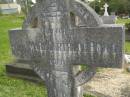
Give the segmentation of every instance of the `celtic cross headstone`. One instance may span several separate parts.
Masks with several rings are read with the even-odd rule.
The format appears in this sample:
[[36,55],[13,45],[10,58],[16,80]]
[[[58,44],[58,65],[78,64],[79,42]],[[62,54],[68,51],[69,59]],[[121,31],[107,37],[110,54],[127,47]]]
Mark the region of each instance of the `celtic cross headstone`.
[[[99,17],[94,10],[87,5],[80,1],[68,0],[37,0],[37,2],[28,15],[23,25],[22,30],[10,30],[10,36],[12,51],[16,58],[25,60],[32,66],[35,71],[45,82],[48,92],[48,97],[82,97],[82,90],[81,86],[92,78],[95,73],[95,68],[100,67],[121,68],[123,63],[123,58],[124,36],[124,27],[119,25],[107,25],[103,24]],[[85,26],[81,26],[76,23],[76,21],[71,19],[72,13],[74,17],[79,17],[84,25]],[[86,66],[86,65],[90,67],[90,69],[84,71],[78,66],[82,64]]]
[[105,9],[104,16],[109,16],[108,12],[108,8],[109,6],[106,2],[104,6]]

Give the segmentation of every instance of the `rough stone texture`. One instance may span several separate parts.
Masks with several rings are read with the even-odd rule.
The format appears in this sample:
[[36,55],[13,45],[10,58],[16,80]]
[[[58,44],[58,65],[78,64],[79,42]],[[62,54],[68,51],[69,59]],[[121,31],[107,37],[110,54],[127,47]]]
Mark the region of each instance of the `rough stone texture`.
[[[82,97],[82,89],[81,85],[90,80],[94,76],[96,67],[104,67],[121,68],[123,63],[123,57],[124,35],[124,27],[120,25],[104,25],[97,14],[87,5],[86,6],[83,2],[70,0],[38,0],[38,2],[32,9],[28,16],[23,25],[23,29],[21,30],[15,29],[17,30],[10,30],[10,38],[12,50],[13,53],[16,57],[18,59],[26,60],[38,75],[44,80],[48,90],[48,97]],[[70,16],[70,12],[73,12],[76,17],[77,15],[86,26],[75,25],[71,25],[73,24]],[[80,72],[78,68],[75,75],[73,72],[73,67],[80,65],[80,64],[87,65],[91,66],[89,70]]]
[[30,65],[24,62],[15,62],[13,63],[7,64],[6,67],[6,74],[11,77],[14,77],[28,80],[34,82],[38,83],[41,82],[42,82],[42,80],[34,71]]

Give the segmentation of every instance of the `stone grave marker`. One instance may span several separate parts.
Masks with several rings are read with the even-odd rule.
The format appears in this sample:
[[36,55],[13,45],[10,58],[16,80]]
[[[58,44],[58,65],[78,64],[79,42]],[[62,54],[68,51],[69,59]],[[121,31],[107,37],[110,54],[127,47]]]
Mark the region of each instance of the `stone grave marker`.
[[108,12],[108,8],[109,6],[106,2],[104,6],[105,9],[104,16],[109,16]]
[[117,17],[116,19],[116,14],[115,16],[113,12],[110,16],[108,13],[108,9],[109,5],[106,3],[105,3],[104,7],[105,9],[103,17],[102,15],[101,18],[102,19],[104,24],[115,24]]
[[130,55],[126,54],[125,55],[125,60],[127,64],[129,63],[130,65]]
[[[107,25],[103,24],[100,18],[92,8],[80,1],[76,0],[37,0],[37,2],[28,15],[27,18],[23,24],[23,28],[21,29],[10,30],[9,32],[11,44],[13,55],[15,55],[17,59],[26,61],[33,69],[45,82],[47,89],[48,93],[48,97],[83,97],[82,90],[82,85],[88,81],[94,76],[96,67],[115,68],[121,68],[123,63],[123,57],[124,39],[125,41],[124,34],[124,27],[120,25]],[[75,16],[80,18],[85,25],[86,26],[81,26],[75,23],[71,18],[70,13],[72,12]],[[82,71],[82,66],[88,66],[91,68]]]
[[116,16],[112,15],[108,16],[102,16],[101,19],[102,19],[104,24],[115,24],[116,22],[116,18],[117,20]]

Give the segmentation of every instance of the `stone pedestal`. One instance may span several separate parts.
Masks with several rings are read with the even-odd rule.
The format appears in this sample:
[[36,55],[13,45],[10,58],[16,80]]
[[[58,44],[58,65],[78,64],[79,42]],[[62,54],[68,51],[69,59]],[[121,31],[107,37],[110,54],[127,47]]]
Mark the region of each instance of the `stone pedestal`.
[[38,76],[30,66],[30,65],[25,62],[16,62],[8,64],[6,66],[6,71],[8,76],[19,78],[32,81],[35,82],[42,82],[41,78]]
[[102,16],[101,18],[104,24],[115,24],[116,22],[116,16],[112,15],[108,16]]

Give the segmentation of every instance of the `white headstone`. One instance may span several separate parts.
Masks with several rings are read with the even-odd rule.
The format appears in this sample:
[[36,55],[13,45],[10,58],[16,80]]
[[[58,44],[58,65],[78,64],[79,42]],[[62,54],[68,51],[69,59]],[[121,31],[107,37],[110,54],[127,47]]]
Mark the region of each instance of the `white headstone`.
[[109,6],[106,2],[104,6],[105,9],[104,16],[109,16],[108,12],[108,8]]
[[16,3],[16,0],[13,0],[14,3]]
[[33,3],[36,3],[36,0],[32,0]]
[[19,15],[21,12],[21,7],[18,3],[17,6]]
[[126,63],[130,63],[130,55],[125,54],[125,59]]

